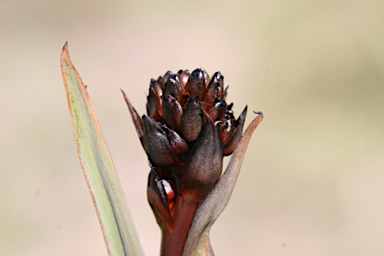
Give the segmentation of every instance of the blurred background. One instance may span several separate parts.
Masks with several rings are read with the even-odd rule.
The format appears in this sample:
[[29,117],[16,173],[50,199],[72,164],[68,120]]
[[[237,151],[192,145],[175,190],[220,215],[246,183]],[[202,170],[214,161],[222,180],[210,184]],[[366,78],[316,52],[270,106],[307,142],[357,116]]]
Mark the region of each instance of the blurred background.
[[[23,0],[14,1],[0,0],[0,220],[0,254],[9,256],[84,255],[107,256],[99,225],[83,175],[75,147],[60,70],[59,56],[63,45],[68,40],[71,58],[86,84],[123,185],[146,255],[159,255],[160,233],[146,199],[148,165],[120,90],[124,89],[140,114],[144,113],[149,81],[170,70],[204,68],[211,74],[219,70],[225,75],[225,85],[230,85],[228,102],[232,102],[237,116],[247,103],[249,110],[262,110],[266,117],[253,135],[237,185],[229,205],[215,224],[211,233],[214,251],[218,256],[241,255],[343,256],[384,255],[384,132],[384,1],[307,1],[303,0],[241,1],[128,1]],[[247,123],[256,115],[249,111]]]

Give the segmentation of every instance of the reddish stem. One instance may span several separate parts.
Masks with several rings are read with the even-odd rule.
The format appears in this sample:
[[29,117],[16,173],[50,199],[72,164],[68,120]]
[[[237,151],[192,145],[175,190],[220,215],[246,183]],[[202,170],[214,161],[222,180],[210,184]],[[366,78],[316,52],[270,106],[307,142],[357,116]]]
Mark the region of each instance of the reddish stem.
[[162,229],[162,233],[161,256],[181,256],[188,234],[192,221],[198,205],[199,204],[191,200],[186,199],[180,196],[179,195],[176,199],[174,207],[175,213],[172,220],[173,224],[171,228],[167,229],[166,227]]

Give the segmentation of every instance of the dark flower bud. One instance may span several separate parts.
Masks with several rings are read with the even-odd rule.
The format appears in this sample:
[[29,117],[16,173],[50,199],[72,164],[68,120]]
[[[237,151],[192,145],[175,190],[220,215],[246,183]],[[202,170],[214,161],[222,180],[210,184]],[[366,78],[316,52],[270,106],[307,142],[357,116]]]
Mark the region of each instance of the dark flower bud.
[[167,82],[169,77],[174,74],[172,71],[168,70],[162,77],[164,85],[166,82]]
[[205,110],[209,110],[213,105],[216,99],[221,99],[223,94],[223,77],[220,72],[216,72],[212,78],[205,92],[202,100],[205,104]]
[[223,146],[218,134],[216,127],[210,118],[206,115],[207,121],[201,134],[188,155],[185,161],[185,165],[182,171],[180,181],[182,197],[191,199],[196,202],[200,202],[212,189],[214,185],[221,176],[223,160]]
[[[217,71],[219,72],[214,73],[214,74],[210,81],[210,85],[212,83],[219,83],[220,87],[222,93],[224,92],[224,77],[221,73],[221,72]],[[220,97],[221,99],[223,95],[221,94]]]
[[174,72],[168,71],[161,77],[162,76],[160,76],[157,81],[158,81],[159,84],[161,89],[164,91],[166,82],[167,82],[169,77],[174,74],[172,73]]
[[159,98],[163,95],[163,90],[162,90],[160,85],[158,81],[154,79],[151,79],[151,82],[150,87],[151,85],[154,89],[156,93]]
[[186,84],[188,83],[189,77],[190,75],[188,70],[180,70],[178,73],[179,78],[179,82],[182,90],[182,94],[185,95],[186,93]]
[[148,179],[147,196],[148,201],[155,215],[157,221],[160,226],[166,226],[170,227],[172,222],[172,216],[170,208],[170,203],[169,202],[173,200],[173,198],[169,198],[168,194],[171,194],[171,191],[167,192],[163,184],[170,185],[166,187],[168,190],[172,189],[169,182],[161,180],[154,169],[151,169]]
[[223,118],[224,118],[226,111],[226,106],[227,108],[226,102],[222,99],[216,99],[214,104],[207,112],[209,116],[210,116],[212,120],[219,120]]
[[196,95],[200,97],[198,98],[202,100],[204,92],[206,88],[207,75],[204,69],[195,69],[191,74],[189,78],[188,82],[186,86],[186,91],[191,95]]
[[175,155],[181,155],[185,154],[189,152],[189,148],[187,144],[184,139],[183,140],[179,134],[174,131],[168,128],[164,127],[163,128],[167,135],[168,140],[173,151]]
[[170,74],[167,81],[165,82],[164,97],[168,97],[166,96],[171,95],[179,101],[180,101],[181,93],[181,89],[178,76],[172,73],[173,74]]
[[168,141],[166,134],[156,121],[152,117],[148,117],[144,115],[142,118],[144,126],[143,146],[147,153],[150,159],[155,166],[165,166],[173,164],[177,162],[177,158],[174,154]]
[[199,136],[202,127],[203,121],[201,114],[202,114],[201,105],[198,96],[195,95],[188,98],[186,104],[184,111],[181,118],[180,129],[180,131],[184,138],[188,141],[192,141],[196,140]]
[[153,117],[156,120],[161,120],[161,113],[158,112],[161,108],[161,91],[160,86],[155,79],[151,79],[150,87],[149,89],[149,93],[147,97],[147,111],[148,115]]
[[219,127],[220,129],[220,137],[223,143],[223,145],[225,145],[229,142],[233,135],[236,129],[236,122],[232,116],[228,115],[226,115],[226,116],[222,123],[221,122]]
[[163,118],[167,125],[173,129],[177,129],[180,125],[182,113],[183,112],[181,106],[177,100],[171,95],[167,95],[169,96],[163,97],[162,104],[162,108]]
[[204,78],[205,84],[205,88],[207,88],[210,80],[210,78],[208,74],[205,69],[201,68],[200,69],[202,70]]
[[219,105],[218,109],[219,109],[217,118],[219,119],[223,119],[225,117],[227,105],[225,101],[226,100],[220,99],[220,101],[216,104],[214,106],[215,108],[218,104]]
[[236,130],[233,134],[232,137],[229,141],[224,147],[224,156],[226,156],[232,154],[232,153],[237,146],[242,136],[242,133],[245,120],[247,112],[247,105],[239,117],[237,121]]

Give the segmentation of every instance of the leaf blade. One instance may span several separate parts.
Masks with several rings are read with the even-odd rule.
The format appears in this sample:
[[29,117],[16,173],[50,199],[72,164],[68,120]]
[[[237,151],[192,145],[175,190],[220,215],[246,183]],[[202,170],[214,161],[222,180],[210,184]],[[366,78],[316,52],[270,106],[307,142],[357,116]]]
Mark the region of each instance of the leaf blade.
[[99,126],[91,101],[85,86],[78,72],[69,58],[67,42],[63,48],[61,56],[61,70],[65,87],[70,115],[77,148],[85,178],[93,200],[102,230],[109,255],[114,256],[126,255],[139,256],[144,255],[125,199],[124,194],[108,149]]

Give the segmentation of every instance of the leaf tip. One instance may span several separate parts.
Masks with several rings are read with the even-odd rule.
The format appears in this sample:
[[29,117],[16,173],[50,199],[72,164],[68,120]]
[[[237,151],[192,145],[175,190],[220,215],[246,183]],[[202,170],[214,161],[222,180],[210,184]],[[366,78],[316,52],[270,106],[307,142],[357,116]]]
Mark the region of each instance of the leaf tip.
[[265,118],[264,117],[263,113],[260,111],[252,111],[256,114],[258,114],[261,119]]
[[61,58],[62,61],[68,60],[69,59],[68,46],[68,40],[64,45],[62,49]]
[[68,46],[68,41],[66,41],[63,47],[63,51],[64,49],[67,50]]

